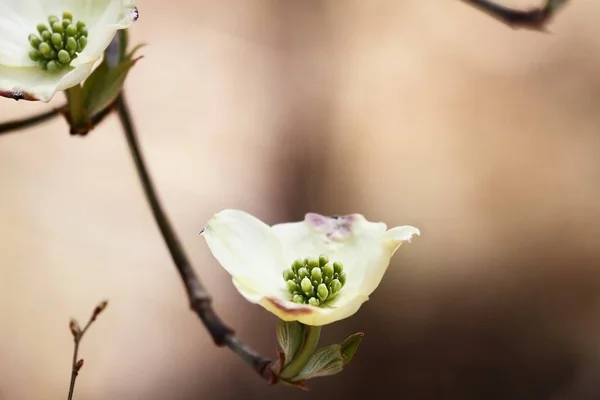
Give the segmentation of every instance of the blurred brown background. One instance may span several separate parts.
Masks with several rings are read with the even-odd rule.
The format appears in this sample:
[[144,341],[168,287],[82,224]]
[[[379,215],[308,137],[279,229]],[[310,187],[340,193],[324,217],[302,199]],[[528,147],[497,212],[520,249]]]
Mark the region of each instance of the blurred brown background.
[[[224,208],[242,208],[271,223],[301,219],[306,211],[336,214],[359,212],[392,225],[411,224],[421,228],[423,236],[398,252],[381,286],[355,317],[325,329],[324,345],[361,329],[367,334],[356,360],[341,375],[311,381],[309,394],[282,387],[269,387],[227,350],[215,348],[194,314],[189,311],[183,289],[145,203],[117,121],[113,117],[85,138],[70,138],[63,120],[0,139],[0,400],[65,399],[73,345],[67,326],[70,316],[84,322],[97,302],[107,297],[111,304],[86,337],[80,350],[85,362],[76,387],[77,400],[252,399],[362,397],[389,399],[600,399],[600,157],[600,3],[594,0],[573,1],[550,27],[552,34],[513,31],[458,1],[412,0],[285,0],[170,1],[139,1],[141,17],[132,32],[135,40],[149,42],[127,85],[145,150],[164,203],[224,319],[235,327],[240,337],[267,355],[275,354],[275,317],[242,300],[197,233],[211,215]],[[2,120],[35,113],[48,105],[1,100]],[[514,0],[505,4],[525,7],[536,3]]]

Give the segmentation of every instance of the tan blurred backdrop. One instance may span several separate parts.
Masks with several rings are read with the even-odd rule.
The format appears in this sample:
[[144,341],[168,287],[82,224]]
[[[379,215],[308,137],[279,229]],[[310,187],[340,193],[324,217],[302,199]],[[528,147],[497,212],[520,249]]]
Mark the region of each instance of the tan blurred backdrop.
[[[73,342],[67,327],[70,316],[84,321],[97,302],[107,297],[111,304],[86,337],[79,354],[86,360],[75,389],[77,400],[252,399],[360,397],[391,399],[600,399],[600,157],[600,3],[594,0],[573,1],[551,26],[551,35],[511,30],[458,1],[420,0],[273,0],[175,1],[141,0],[139,21],[131,32],[136,40],[150,43],[126,84],[143,144],[161,196],[195,264],[214,297],[216,309],[243,339],[268,356],[275,353],[274,317],[242,300],[197,233],[213,212],[232,207],[246,210],[271,223],[301,219],[306,211],[336,214],[359,212],[392,225],[412,224],[422,229],[422,237],[398,252],[381,286],[355,317],[325,329],[324,344],[359,330],[367,332],[356,360],[340,375],[310,382],[310,394],[266,385],[227,350],[216,349],[193,313],[145,202],[117,122],[113,117],[85,138],[70,138],[62,120],[0,139],[0,400],[38,400],[66,398]],[[38,112],[48,105],[1,100],[0,117],[8,119]],[[526,6],[536,3],[514,0],[507,5]]]

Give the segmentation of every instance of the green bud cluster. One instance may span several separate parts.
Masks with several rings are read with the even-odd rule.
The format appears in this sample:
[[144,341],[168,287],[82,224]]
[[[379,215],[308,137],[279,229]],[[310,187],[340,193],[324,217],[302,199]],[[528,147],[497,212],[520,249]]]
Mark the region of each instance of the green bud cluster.
[[41,69],[51,71],[57,71],[70,64],[86,46],[88,33],[85,23],[81,21],[74,22],[73,15],[69,12],[64,12],[61,20],[56,16],[50,16],[48,19],[48,25],[41,23],[36,27],[39,34],[30,34],[28,38],[30,44],[33,49],[29,53],[29,57],[32,61],[37,62]]
[[317,258],[308,257],[294,261],[290,269],[285,270],[283,274],[283,278],[292,297],[293,302],[301,304],[309,304],[313,306],[320,306],[333,299],[339,294],[346,281],[346,275],[340,262],[330,262],[327,256],[322,255]]

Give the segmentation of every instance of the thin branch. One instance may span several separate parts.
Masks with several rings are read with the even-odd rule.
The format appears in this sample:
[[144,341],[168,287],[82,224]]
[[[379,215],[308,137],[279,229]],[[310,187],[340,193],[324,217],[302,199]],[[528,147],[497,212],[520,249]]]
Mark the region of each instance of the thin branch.
[[547,25],[558,10],[567,3],[568,0],[546,0],[546,4],[542,7],[539,7],[525,11],[507,7],[491,0],[462,0],[462,1],[475,7],[483,12],[513,28],[526,28],[536,30],[544,31]]
[[7,122],[0,124],[0,135],[24,129],[31,127],[44,122],[51,119],[60,114],[60,109],[53,109],[48,111],[47,111],[40,114],[22,119]]
[[78,354],[79,346],[85,334],[91,325],[96,319],[101,312],[107,307],[107,301],[103,301],[97,306],[95,308],[89,320],[82,330],[76,320],[72,319],[70,322],[69,327],[74,338],[74,350],[73,354],[71,378],[67,400],[72,400],[77,376],[84,363],[83,359],[78,359]]
[[[0,135],[11,133],[37,125],[47,121],[61,114],[62,114],[68,119],[68,115],[64,114],[67,109],[66,104],[57,108],[36,115],[13,121],[6,122],[0,124]],[[114,104],[111,105],[90,118],[90,126],[83,130],[79,129],[78,130],[71,128],[70,130],[70,134],[75,135],[85,135],[99,124],[109,115],[113,112],[115,108]]]
[[276,380],[275,376],[270,367],[272,362],[259,354],[236,338],[234,331],[223,323],[212,307],[212,299],[200,280],[189,260],[159,201],[154,185],[147,169],[137,136],[131,115],[123,93],[117,98],[117,110],[143,190],[157,224],[185,287],[191,308],[199,317],[217,346],[227,346],[247,364],[251,366],[262,378],[273,384]]

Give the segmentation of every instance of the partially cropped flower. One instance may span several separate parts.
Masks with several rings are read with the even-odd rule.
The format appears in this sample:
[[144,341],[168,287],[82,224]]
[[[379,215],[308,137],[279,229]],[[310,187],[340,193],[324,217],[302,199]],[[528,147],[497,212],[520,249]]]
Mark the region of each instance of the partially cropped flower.
[[354,314],[378,286],[395,252],[403,242],[409,242],[413,236],[421,234],[417,228],[410,226],[400,226],[387,230],[386,224],[369,222],[360,213],[338,217],[327,217],[312,213],[307,214],[304,221],[269,226],[253,216],[239,210],[224,210],[211,218],[202,233],[214,257],[232,276],[235,287],[249,301],[263,307],[285,321],[298,321],[307,325],[321,326],[346,318]]
[[134,0],[0,0],[0,96],[16,99],[37,100],[48,102],[56,92],[62,91],[81,83],[91,72],[93,66],[99,60],[118,30],[128,28],[137,18],[138,14]]

